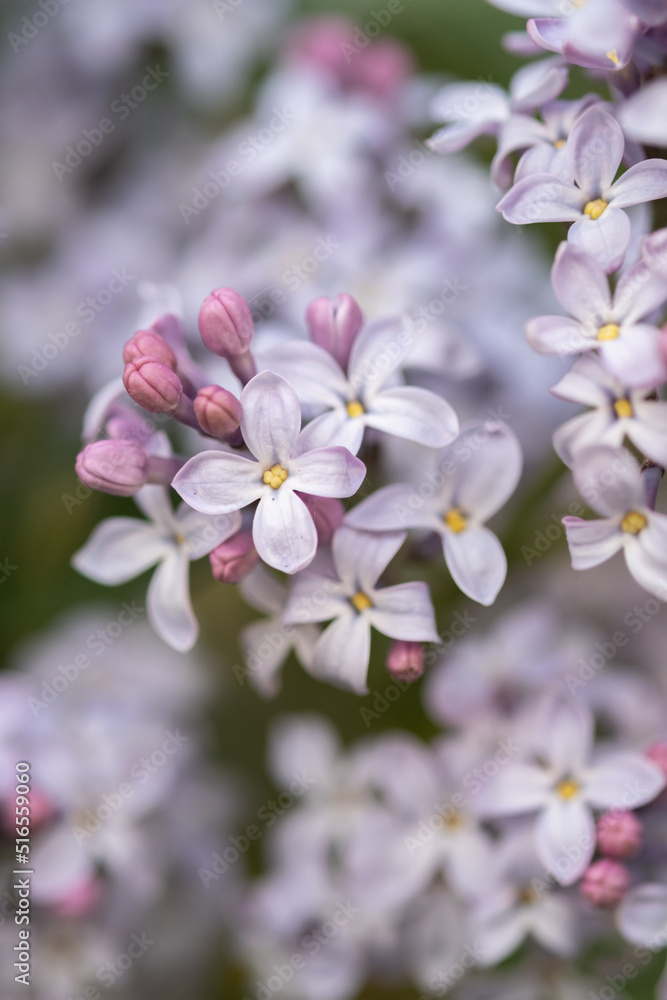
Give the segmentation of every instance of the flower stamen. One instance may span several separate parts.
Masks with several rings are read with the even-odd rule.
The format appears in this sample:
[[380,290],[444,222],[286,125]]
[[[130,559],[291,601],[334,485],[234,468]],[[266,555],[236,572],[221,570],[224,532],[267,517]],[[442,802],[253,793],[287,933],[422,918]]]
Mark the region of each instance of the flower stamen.
[[276,464],[269,469],[265,471],[263,475],[263,482],[271,487],[272,489],[277,490],[288,477],[288,471],[279,464]]
[[368,596],[362,591],[359,591],[350,598],[350,600],[355,609],[360,613],[372,607],[372,602]]
[[594,199],[586,204],[582,213],[587,215],[594,221],[598,219],[608,207],[608,202],[602,199]]
[[568,801],[578,794],[580,787],[578,782],[570,778],[566,778],[558,782],[555,789],[560,798]]
[[618,418],[628,418],[633,417],[634,413],[631,402],[626,398],[622,398],[614,401],[614,409]]
[[451,508],[445,515],[443,519],[448,528],[455,533],[460,533],[466,529],[467,525],[467,519],[463,514],[459,508]]
[[635,535],[640,533],[647,525],[647,518],[639,512],[635,511],[629,511],[624,517],[621,523],[622,532]]
[[597,341],[609,341],[617,339],[620,334],[620,328],[617,324],[609,323],[599,328],[597,335]]
[[363,405],[359,402],[355,400],[348,403],[347,408],[348,415],[352,418],[356,418],[364,414],[364,409]]

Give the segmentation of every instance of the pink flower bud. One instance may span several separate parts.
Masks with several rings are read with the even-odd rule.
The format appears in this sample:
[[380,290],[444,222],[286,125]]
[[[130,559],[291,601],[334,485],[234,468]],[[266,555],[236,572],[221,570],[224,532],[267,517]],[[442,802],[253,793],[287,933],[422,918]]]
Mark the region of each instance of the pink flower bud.
[[148,481],[149,456],[141,446],[128,439],[109,439],[88,444],[78,455],[76,461],[76,472],[81,482],[92,489],[120,496],[132,496]]
[[198,319],[199,329],[203,342],[210,351],[218,356],[228,358],[245,354],[249,349],[253,333],[253,322],[250,308],[243,297],[231,289],[225,288],[213,291],[205,300],[201,307]]
[[411,682],[422,676],[424,667],[424,651],[422,642],[394,640],[389,652],[387,662],[387,670],[393,676]]
[[133,360],[126,364],[123,376],[123,383],[128,393],[135,402],[150,412],[173,414],[179,404],[182,394],[182,383],[176,374],[159,359],[151,356],[144,356]]
[[[55,810],[51,800],[42,792],[38,789],[31,789],[27,795],[30,813],[30,827],[33,832],[54,816]],[[8,833],[14,835],[17,823],[16,810],[16,803],[13,796],[3,803],[1,814],[2,820],[0,826]]]
[[657,742],[650,747],[646,752],[646,756],[659,766],[665,775],[667,776],[667,744],[661,742]]
[[346,293],[335,297],[322,297],[312,301],[306,310],[306,320],[312,340],[335,358],[344,370],[346,369],[353,344],[363,324],[363,316],[359,306],[353,297]]
[[259,558],[253,542],[251,531],[240,531],[218,546],[210,554],[210,562],[214,577],[220,582],[231,584],[237,584],[250,573],[255,566]]
[[70,917],[80,917],[89,913],[94,908],[101,898],[101,887],[98,879],[94,877],[76,886],[56,904],[55,911],[60,915]]
[[593,905],[597,907],[605,907],[617,904],[627,892],[630,885],[630,875],[627,868],[616,861],[609,859],[602,859],[592,864],[585,873],[580,887],[582,895]]
[[597,824],[597,842],[600,852],[614,858],[626,858],[636,853],[641,843],[643,828],[641,823],[634,813],[620,810],[608,812],[601,816]]
[[172,349],[159,333],[153,330],[140,330],[131,337],[126,343],[123,350],[123,360],[126,364],[138,358],[148,356],[156,358],[168,367],[175,371],[177,366],[177,359]]
[[361,53],[358,58],[350,62],[349,71],[349,84],[382,100],[392,97],[402,88],[412,73],[414,68],[412,60],[406,47],[396,40],[387,39],[376,42]]
[[355,45],[354,23],[346,18],[336,15],[325,15],[310,18],[298,25],[288,42],[286,50],[286,58],[289,63],[311,67],[316,73],[328,73],[342,86],[347,78],[350,60],[345,56]]
[[194,401],[194,410],[198,421],[203,431],[213,437],[222,439],[234,432],[239,426],[242,416],[242,407],[240,402],[231,392],[217,385],[211,385],[199,390]]
[[319,545],[329,546],[336,530],[342,523],[345,511],[341,500],[298,493],[300,497],[308,508],[316,527]]

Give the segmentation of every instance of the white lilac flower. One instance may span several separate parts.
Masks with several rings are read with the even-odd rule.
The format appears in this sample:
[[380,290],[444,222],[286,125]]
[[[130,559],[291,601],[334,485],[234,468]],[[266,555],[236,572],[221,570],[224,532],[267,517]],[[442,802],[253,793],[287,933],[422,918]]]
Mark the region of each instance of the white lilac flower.
[[518,181],[496,206],[507,221],[516,224],[559,221],[572,223],[568,232],[568,240],[594,256],[608,274],[621,265],[630,241],[630,220],[622,209],[667,196],[667,163],[660,159],[647,159],[629,168],[618,180],[614,180],[624,154],[625,141],[621,127],[614,117],[602,108],[594,104],[579,117],[572,128],[566,146],[567,159],[571,176],[560,177],[550,173],[532,174]]
[[147,611],[151,623],[160,637],[175,649],[183,652],[192,648],[198,637],[198,625],[191,606],[189,591],[189,562],[203,557],[240,528],[241,516],[237,513],[210,515],[199,513],[184,503],[174,512],[167,490],[159,486],[145,486],[134,496],[135,502],[150,520],[122,517],[109,518],[98,525],[85,545],[73,557],[72,564],[80,573],[101,584],[119,585],[139,575],[158,563],[147,593]]
[[634,458],[626,451],[601,445],[589,448],[579,454],[574,465],[574,478],[579,490],[587,501],[602,517],[596,520],[587,520],[570,516],[563,518],[574,570],[585,570],[604,562],[622,550],[629,572],[642,587],[664,600],[667,596],[667,516],[649,508],[639,466]]
[[343,527],[336,532],[331,546],[335,573],[326,577],[305,573],[296,578],[284,615],[284,622],[292,624],[331,621],[315,645],[312,668],[314,674],[363,694],[367,692],[366,681],[370,652],[371,626],[390,638],[412,641],[437,641],[434,614],[427,585],[419,581],[378,588],[378,580],[405,540],[405,532],[383,532],[374,534]]
[[562,243],[558,249],[552,271],[552,284],[558,300],[571,316],[542,316],[532,319],[526,326],[527,337],[532,347],[543,353],[567,355],[599,350],[607,367],[625,386],[653,386],[661,381],[665,372],[665,365],[660,351],[658,328],[641,320],[654,312],[667,299],[667,280],[649,269],[648,262],[642,259],[622,274],[612,298],[605,271],[594,257],[585,251],[568,243]]
[[539,743],[537,760],[505,764],[479,794],[479,813],[487,817],[500,817],[537,812],[534,833],[538,859],[559,883],[569,885],[578,880],[587,868],[595,849],[595,828],[593,809],[634,809],[654,799],[665,786],[664,775],[657,765],[638,752],[612,751],[593,759],[593,716],[583,703],[551,697],[544,707],[544,714],[539,715]]
[[458,420],[452,407],[438,395],[420,387],[395,384],[394,377],[407,362],[414,340],[414,332],[406,319],[374,321],[364,327],[353,344],[346,373],[331,355],[315,344],[303,341],[283,342],[274,349],[265,351],[261,356],[267,366],[287,378],[294,387],[302,404],[328,408],[303,428],[300,443],[301,450],[340,445],[357,455],[367,427],[435,448],[443,447],[455,438],[458,431]]
[[267,564],[292,575],[310,564],[317,552],[317,533],[312,516],[299,494],[328,497],[349,497],[357,491],[365,477],[365,466],[344,447],[307,448],[300,433],[301,410],[296,392],[281,376],[264,370],[250,380],[241,394],[243,415],[240,426],[246,446],[253,458],[226,451],[204,451],[188,461],[174,479],[172,485],[191,507],[208,516],[227,514],[259,501],[253,520],[253,541],[260,556]]
[[631,59],[635,42],[643,30],[639,17],[629,9],[630,5],[622,0],[576,0],[565,4],[560,0],[489,0],[493,5],[511,13],[528,16],[527,32],[531,39],[542,48],[560,53],[570,62],[587,68],[611,71],[623,68]]
[[346,523],[352,527],[368,531],[392,531],[411,528],[437,532],[441,536],[447,566],[457,586],[470,597],[486,606],[492,604],[505,580],[507,565],[505,554],[496,536],[485,526],[485,522],[503,506],[516,487],[521,473],[522,461],[521,449],[513,432],[504,424],[489,421],[466,427],[456,442],[439,454],[435,468],[419,486],[399,483],[382,488],[363,501],[346,516]]
[[[615,923],[620,934],[631,943],[657,952],[662,950],[667,943],[667,884],[658,882],[645,882],[631,888],[620,903],[615,915]],[[667,965],[663,971],[655,988],[655,997],[659,1000],[664,1000],[667,995]]]
[[527,826],[510,833],[495,845],[495,862],[494,873],[486,892],[472,904],[467,918],[470,932],[478,943],[481,954],[479,964],[483,966],[496,965],[515,951],[527,936],[531,936],[549,951],[563,957],[572,956],[577,950],[575,916],[571,899],[556,891],[547,880],[535,853],[532,834]]
[[272,697],[277,694],[280,686],[279,672],[290,652],[294,652],[302,666],[308,670],[312,661],[313,649],[320,633],[316,625],[286,626],[282,621],[282,613],[288,598],[288,590],[281,582],[260,564],[240,582],[240,591],[246,603],[263,613],[265,617],[244,627],[240,634],[240,642],[245,654],[246,668],[241,678],[247,674],[253,686],[265,697]]
[[629,389],[609,371],[601,357],[589,352],[576,361],[570,371],[551,391],[557,397],[591,408],[567,421],[554,432],[553,447],[564,463],[571,467],[582,449],[600,444],[620,448],[626,437],[649,458],[663,467],[667,465],[667,404],[647,395],[645,390]]

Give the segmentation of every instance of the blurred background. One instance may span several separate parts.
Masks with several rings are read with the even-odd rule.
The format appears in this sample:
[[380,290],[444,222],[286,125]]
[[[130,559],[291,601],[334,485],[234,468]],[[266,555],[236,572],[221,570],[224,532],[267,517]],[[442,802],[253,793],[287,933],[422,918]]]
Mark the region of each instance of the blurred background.
[[[229,938],[244,875],[260,872],[264,845],[252,843],[232,873],[202,888],[195,874],[254,817],[276,788],[265,768],[267,735],[274,720],[294,711],[319,712],[331,719],[345,742],[369,735],[361,707],[372,708],[390,683],[384,667],[388,643],[376,636],[367,699],[316,683],[289,657],[277,697],[265,700],[243,674],[239,629],[257,617],[236,590],[213,581],[205,559],[192,567],[192,594],[202,633],[196,654],[183,658],[150,635],[141,613],[113,628],[125,608],[143,607],[147,576],[108,591],[72,570],[70,558],[104,517],[134,515],[133,502],[88,491],[73,471],[85,411],[92,394],[121,373],[122,344],[148,318],[171,309],[181,310],[193,336],[198,305],[213,286],[234,286],[251,301],[258,320],[298,326],[306,303],[317,295],[352,291],[369,317],[427,306],[445,280],[458,279],[475,291],[453,307],[437,337],[451,370],[451,399],[465,418],[503,406],[526,451],[526,473],[518,498],[497,523],[510,563],[508,586],[494,609],[473,609],[480,631],[542,588],[547,602],[584,613],[589,625],[603,624],[608,609],[632,599],[630,590],[610,594],[603,572],[572,583],[562,534],[532,558],[524,553],[574,498],[573,488],[549,449],[550,432],[561,412],[545,391],[563,369],[531,354],[523,338],[523,320],[551,302],[546,236],[513,232],[493,216],[494,194],[485,171],[492,149],[481,142],[470,156],[449,161],[424,153],[423,141],[433,130],[427,101],[441,83],[456,76],[506,86],[519,61],[503,51],[499,38],[518,23],[480,0],[403,0],[378,34],[399,42],[385,68],[333,95],[311,64],[301,79],[298,27],[304,18],[344,14],[360,25],[376,25],[385,3],[256,0],[45,0],[41,5],[4,0],[0,15],[3,54],[0,66],[0,394],[2,475],[0,479],[0,640],[7,684],[0,694],[0,795],[7,794],[17,751],[33,762],[45,790],[44,820],[65,814],[71,827],[85,797],[76,768],[103,773],[108,788],[149,752],[159,754],[167,734],[181,727],[191,741],[165,779],[159,768],[136,823],[150,835],[135,843],[135,831],[119,831],[105,858],[82,874],[54,832],[43,863],[54,874],[35,903],[63,918],[37,917],[42,955],[35,959],[34,996],[63,999],[81,995],[108,954],[120,955],[128,926],[139,935],[150,925],[159,944],[127,976],[114,973],[101,990],[126,996],[254,997]],[[439,729],[424,711],[419,683],[377,714],[372,732],[400,727],[428,739]],[[470,605],[445,577],[426,563],[417,570],[430,583],[443,628]],[[309,281],[296,280],[291,269],[331,233],[342,249]],[[49,699],[45,686],[81,653],[93,664],[43,711],[30,698]],[[105,865],[119,873],[120,898],[104,902],[112,916],[98,925],[94,907]],[[254,136],[257,153],[237,183],[211,180]],[[290,270],[295,290],[282,314],[273,314],[267,294]],[[273,142],[269,125],[276,108],[289,108],[288,141]],[[362,997],[417,997],[417,987],[364,987]],[[593,578],[606,600],[590,599]]]

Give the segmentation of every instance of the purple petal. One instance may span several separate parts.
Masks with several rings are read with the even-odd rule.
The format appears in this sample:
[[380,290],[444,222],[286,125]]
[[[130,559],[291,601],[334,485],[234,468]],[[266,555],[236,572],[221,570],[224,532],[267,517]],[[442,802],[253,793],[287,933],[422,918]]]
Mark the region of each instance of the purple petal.
[[566,25],[564,18],[539,17],[528,20],[526,27],[527,33],[530,39],[541,48],[556,52],[561,54],[567,37]]
[[653,312],[667,300],[667,281],[651,270],[644,259],[640,259],[620,277],[614,297],[613,316],[617,322],[631,325]]
[[635,446],[645,455],[662,466],[667,468],[667,403],[650,401],[636,400],[633,404],[636,419],[627,422],[627,435]]
[[366,466],[344,447],[330,447],[309,451],[291,460],[289,473],[290,483],[293,490],[316,496],[329,497],[350,497],[360,488],[366,474]]
[[157,633],[168,645],[181,652],[186,652],[194,646],[197,640],[199,628],[191,606],[189,591],[189,562],[187,554],[179,547],[173,551],[156,569],[148,589],[147,600],[147,610],[150,622]]
[[413,441],[430,448],[441,448],[447,446],[457,436],[459,428],[458,419],[455,412],[448,402],[429,390],[419,387],[403,386],[384,390],[374,395],[365,419],[366,425],[380,431]]
[[567,144],[567,154],[572,172],[587,201],[606,196],[614,180],[623,156],[625,142],[622,129],[614,117],[598,105],[594,105],[582,113],[573,126]]
[[605,362],[618,379],[630,387],[651,387],[663,381],[665,377],[665,366],[659,345],[659,331],[655,328],[647,325],[639,324],[634,326],[621,328],[621,334],[616,340],[600,342],[599,346]]
[[627,566],[632,576],[643,588],[659,597],[663,601],[667,599],[667,516],[661,514],[651,513],[647,527],[636,536],[626,536],[624,553]]
[[529,321],[526,325],[526,333],[528,341],[533,349],[542,353],[564,356],[596,348],[598,346],[594,329],[569,319],[563,316],[540,316]]
[[565,528],[572,561],[572,565],[575,570],[585,570],[601,564],[617,553],[623,546],[623,539],[618,520],[613,518],[588,521],[575,517],[564,517],[563,522]]
[[601,442],[618,446],[622,444],[625,434],[623,423],[616,419],[611,406],[579,415],[567,421],[553,432],[553,442],[554,450],[565,464],[572,467],[577,457],[583,450]]
[[72,558],[72,564],[79,573],[99,583],[112,586],[124,583],[142,573],[171,552],[175,545],[165,538],[164,534],[149,522],[134,518],[119,517],[105,520],[95,528],[87,542]]
[[351,607],[349,616],[339,618],[325,629],[315,647],[313,666],[312,671],[314,675],[348,688],[360,695],[367,694],[366,678],[370,653],[370,624],[365,615],[357,615]]
[[584,790],[587,799],[595,808],[633,810],[653,800],[665,786],[665,778],[659,767],[648,758],[637,753],[627,752],[608,755],[599,761],[583,776]]
[[623,262],[629,243],[631,232],[630,221],[626,213],[616,207],[614,202],[608,206],[600,217],[595,220],[586,215],[581,216],[568,230],[568,241],[577,248],[588,253],[595,258],[605,273],[609,274],[619,269]]
[[301,410],[297,394],[285,379],[269,371],[264,371],[252,378],[245,387],[241,395],[243,414],[241,429],[245,443],[249,450],[266,469],[276,463],[287,466],[301,427]]
[[455,468],[449,469],[449,475],[456,484],[452,504],[461,508],[464,513],[478,522],[484,522],[503,506],[515,490],[521,474],[523,461],[520,444],[513,431],[505,424],[490,422],[465,426],[452,451]]
[[613,206],[617,208],[622,208],[667,197],[667,162],[659,159],[649,159],[630,167],[612,187],[609,193]]
[[253,540],[261,559],[274,568],[288,574],[293,574],[303,569],[311,563],[317,551],[317,532],[311,515],[303,501],[290,489],[281,487],[262,496],[256,511],[253,523]]
[[519,181],[501,200],[496,207],[507,221],[514,224],[527,224],[539,222],[574,221],[580,217],[585,202],[582,193],[572,184],[566,184],[550,174],[534,174]]
[[596,258],[568,242],[562,242],[558,248],[552,270],[552,284],[558,300],[567,311],[582,323],[593,323],[598,322],[611,311],[611,298],[608,279]]
[[335,406],[346,397],[347,380],[342,370],[334,358],[319,346],[308,341],[283,342],[258,352],[258,361],[288,381],[297,393],[301,403],[328,406]]
[[434,509],[432,504],[423,499],[413,485],[398,483],[379,489],[346,514],[345,523],[354,528],[369,531],[390,531],[418,528],[442,530],[442,521]]
[[239,511],[212,515],[203,514],[195,510],[186,504],[182,504],[177,514],[176,520],[179,532],[185,540],[185,550],[190,560],[196,560],[210,553],[215,547],[241,529],[242,518]]
[[309,571],[305,571],[296,578],[290,590],[290,594],[282,614],[282,620],[289,624],[317,623],[331,620],[347,614],[351,607],[349,600],[343,593],[341,585],[334,580],[326,577],[319,576]]
[[433,120],[467,125],[473,131],[505,120],[509,113],[509,103],[506,92],[497,85],[485,83],[463,82],[446,85],[436,93],[430,104],[430,114]]
[[386,319],[367,324],[358,336],[352,348],[348,370],[349,381],[352,392],[363,400],[371,398],[374,393],[380,390],[405,361],[414,343],[414,332],[410,324],[402,319]]
[[346,448],[351,454],[356,455],[361,445],[366,425],[363,417],[351,418],[344,408],[337,408],[320,415],[306,425],[299,435],[295,448],[295,455],[331,446],[338,446]]
[[505,553],[497,537],[486,527],[471,527],[459,533],[448,532],[442,537],[446,563],[454,581],[460,590],[479,603],[488,606],[494,602],[505,580],[507,569]]
[[667,80],[663,77],[643,85],[620,106],[618,113],[620,122],[626,135],[631,139],[646,145],[667,146],[667,117],[664,110],[667,105]]
[[374,589],[376,582],[399,550],[406,538],[406,532],[392,532],[372,533],[353,529],[344,525],[335,533],[332,545],[334,562],[340,579],[350,591],[361,590],[365,592]]
[[599,357],[594,355],[586,355],[575,362],[570,370],[550,391],[559,398],[591,407],[598,407],[607,406],[610,402],[611,397],[622,391],[622,387],[615,378],[610,375]]
[[513,110],[518,112],[525,111],[530,111],[558,97],[567,86],[569,75],[568,68],[561,59],[551,57],[530,63],[522,67],[514,74],[510,86]]
[[575,467],[574,478],[579,491],[590,505],[601,514],[608,517],[618,513],[623,514],[630,509],[644,506],[643,486],[638,464],[632,455],[621,448],[614,448],[600,445],[589,449],[581,455]]
[[205,514],[220,514],[240,509],[260,498],[266,489],[262,480],[263,470],[260,464],[236,454],[214,451],[205,451],[190,459],[177,474],[172,483],[174,489],[194,509]]
[[437,642],[439,639],[435,624],[435,618],[428,587],[424,582],[410,582],[405,584],[389,587],[374,591],[372,595],[373,605],[366,613],[371,625],[383,634],[392,638],[408,641],[420,641]]

